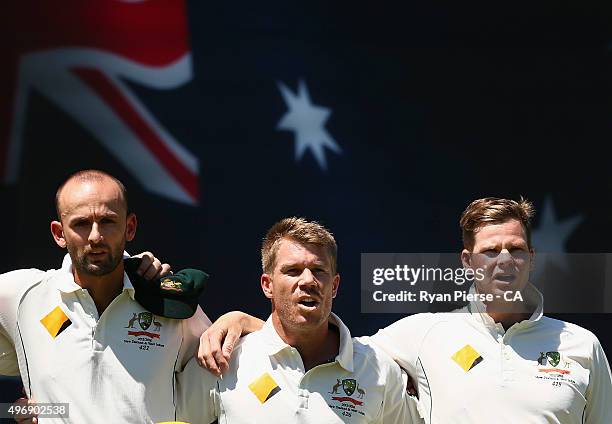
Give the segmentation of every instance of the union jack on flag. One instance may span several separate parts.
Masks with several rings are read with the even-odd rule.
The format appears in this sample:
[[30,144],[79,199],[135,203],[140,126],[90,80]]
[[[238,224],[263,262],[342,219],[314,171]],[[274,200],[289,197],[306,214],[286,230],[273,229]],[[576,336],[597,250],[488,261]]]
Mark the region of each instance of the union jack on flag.
[[43,96],[88,131],[149,191],[181,203],[196,205],[199,199],[198,179],[199,173],[199,160],[167,131],[125,82],[129,81],[154,90],[172,90],[192,80],[192,59],[188,38],[185,2],[173,0],[148,0],[142,1],[114,0],[98,1],[64,0],[59,11],[57,3],[27,0],[13,3],[1,20],[7,34],[8,47],[7,76],[2,79],[4,96],[0,102],[0,175],[6,184],[16,183],[19,176],[29,98],[34,91]]

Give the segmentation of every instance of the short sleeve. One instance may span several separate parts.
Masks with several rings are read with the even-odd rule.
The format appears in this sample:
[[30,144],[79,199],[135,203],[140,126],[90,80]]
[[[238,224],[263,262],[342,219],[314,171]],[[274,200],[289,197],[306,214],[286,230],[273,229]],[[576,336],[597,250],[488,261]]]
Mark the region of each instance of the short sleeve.
[[26,291],[35,284],[43,279],[45,272],[37,269],[25,269],[8,272],[0,275],[0,375],[19,375],[19,371],[14,339],[17,322],[17,313],[20,301]]
[[186,422],[207,424],[215,421],[218,415],[217,377],[200,367],[194,357],[190,359],[182,372],[177,373],[177,420]]
[[584,415],[585,420],[585,424],[599,424],[612,422],[612,409],[610,406],[612,403],[612,381],[610,367],[602,347],[597,337],[593,335],[593,349],[589,383],[586,392],[586,396],[587,403]]
[[410,316],[397,321],[385,328],[378,331],[375,335],[370,337],[370,341],[380,348],[404,369],[413,377],[416,375],[416,364],[418,357],[419,348],[423,340],[433,321],[434,317],[432,313],[423,313]]

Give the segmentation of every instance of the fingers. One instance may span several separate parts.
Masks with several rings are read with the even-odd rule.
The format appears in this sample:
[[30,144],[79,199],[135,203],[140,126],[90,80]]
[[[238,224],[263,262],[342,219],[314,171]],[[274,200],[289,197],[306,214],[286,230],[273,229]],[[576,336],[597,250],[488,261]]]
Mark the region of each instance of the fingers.
[[[229,366],[229,362],[235,341],[235,337],[232,336],[228,342],[229,333],[223,338],[218,336],[214,334],[209,335],[209,339],[211,347],[211,354],[221,374],[228,370]],[[229,350],[226,345],[230,345]]]
[[171,271],[171,266],[167,263],[162,264],[161,261],[154,256],[153,253],[147,251],[134,256],[142,259],[142,260],[137,270],[137,273],[142,276],[146,279],[149,280],[163,276],[169,274]]
[[160,261],[156,258],[155,257],[151,265],[145,270],[143,274],[142,274],[145,279],[150,280],[154,278],[158,275],[162,268],[162,265]]
[[20,424],[34,424],[38,423],[38,421],[37,417],[33,416],[31,417],[24,417],[26,418],[15,417],[15,421]]
[[241,332],[234,328],[235,329],[229,329],[222,346],[220,358],[223,359],[217,359],[217,362],[221,368],[223,373],[225,371],[229,368],[229,361],[234,348],[241,336]]
[[[15,415],[14,419],[18,423],[25,424],[34,423],[38,423],[38,420],[36,414],[29,414],[21,414]],[[19,406],[24,407],[28,405],[35,405],[36,401],[23,397],[18,399],[14,403],[15,406]]]
[[141,258],[141,262],[136,272],[143,277],[145,273],[153,263],[155,259],[154,255],[152,253],[147,251],[133,256],[136,257]]
[[225,314],[221,317],[204,332],[200,338],[200,343],[196,359],[199,365],[215,375],[219,376],[228,369],[232,353],[236,344],[242,335],[243,329],[243,324],[241,318],[245,314],[237,312]]
[[27,417],[23,418],[15,417],[15,421],[20,424],[34,424],[38,423],[38,421],[37,417],[33,416],[31,417]]
[[169,264],[165,263],[163,264],[161,264],[161,268],[159,272],[155,277],[156,278],[162,277],[167,275],[172,274],[171,267]]
[[217,364],[214,354],[211,351],[211,345],[209,337],[208,330],[204,332],[200,338],[200,342],[196,359],[198,363],[201,367],[206,369],[213,374],[217,376],[221,376],[221,371]]
[[418,397],[418,393],[414,380],[408,374],[408,377],[406,389],[407,394],[411,396],[419,398]]

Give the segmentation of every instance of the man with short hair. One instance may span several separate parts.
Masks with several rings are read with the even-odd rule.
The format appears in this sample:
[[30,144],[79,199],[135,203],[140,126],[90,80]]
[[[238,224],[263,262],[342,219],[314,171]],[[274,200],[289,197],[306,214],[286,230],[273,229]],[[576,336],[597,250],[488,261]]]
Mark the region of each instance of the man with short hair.
[[[455,313],[418,314],[403,319],[378,332],[372,339],[389,353],[416,381],[426,421],[432,423],[477,423],[493,421],[497,423],[577,423],[600,424],[612,422],[612,386],[609,366],[599,341],[591,332],[576,325],[543,316],[543,296],[528,280],[535,253],[530,239],[533,208],[530,202],[495,198],[484,198],[473,201],[462,214],[460,222],[463,234],[464,248],[460,256],[465,268],[482,269],[483,277],[474,281],[473,292],[481,294],[491,294],[494,300],[489,302],[474,301]],[[503,294],[520,292],[523,302]]]
[[349,330],[332,311],[332,299],[337,295],[340,279],[336,269],[337,245],[331,233],[320,224],[299,218],[286,218],[275,224],[268,232],[263,242],[261,286],[265,296],[271,300],[272,312],[262,329],[243,338],[237,346],[226,374],[218,380],[191,360],[179,378],[179,418],[192,422],[207,423],[219,417],[220,422],[243,423],[420,423],[416,409],[410,409],[399,367],[381,351],[360,339],[352,339]]
[[[198,338],[209,322],[199,307],[193,317],[183,320],[163,318],[145,310],[134,298],[134,287],[124,271],[123,254],[126,243],[134,238],[137,225],[136,215],[129,211],[125,186],[114,177],[101,171],[87,169],[70,176],[58,190],[56,200],[58,220],[51,222],[51,232],[57,245],[68,250],[61,269],[45,271],[33,269],[19,270],[0,275],[0,375],[21,375],[28,398],[38,402],[69,403],[68,416],[59,420],[64,422],[93,423],[159,422],[175,420],[175,373],[181,370],[196,350]],[[142,262],[140,272],[150,278],[169,271],[169,267],[149,258]]]
[[[411,377],[418,389],[420,408],[426,423],[513,423],[607,424],[612,422],[612,381],[609,364],[597,337],[587,330],[576,325],[543,316],[543,296],[528,280],[535,253],[530,238],[533,208],[530,202],[496,198],[484,198],[473,201],[463,213],[460,222],[463,233],[464,248],[460,256],[464,267],[482,271],[472,287],[474,293],[493,296],[493,301],[482,302],[474,301],[462,309],[451,313],[418,314],[407,317],[379,331],[370,340],[385,350]],[[219,349],[219,340],[214,340],[211,346],[201,346],[202,361],[215,371],[218,362],[224,369],[224,360],[231,348]],[[239,334],[240,327],[235,319],[214,324],[211,332],[215,339],[222,333]],[[519,294],[523,301],[515,300],[504,293]],[[200,339],[206,344],[210,338],[208,331]]]

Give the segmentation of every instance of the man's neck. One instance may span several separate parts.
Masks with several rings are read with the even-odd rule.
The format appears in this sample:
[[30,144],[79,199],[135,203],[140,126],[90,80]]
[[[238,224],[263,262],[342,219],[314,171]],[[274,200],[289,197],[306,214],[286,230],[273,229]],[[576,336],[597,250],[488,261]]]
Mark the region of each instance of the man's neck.
[[503,327],[505,331],[506,331],[515,324],[522,321],[529,319],[531,315],[530,313],[493,313],[487,313],[496,323],[500,323]]
[[102,276],[84,275],[80,273],[73,267],[73,274],[75,282],[84,289],[87,289],[95,304],[98,312],[99,317],[112,301],[122,292],[123,286],[123,266],[121,263],[115,270],[108,274]]
[[297,349],[301,356],[306,371],[316,366],[327,362],[338,355],[340,342],[339,337],[339,332],[329,328],[330,324],[327,320],[320,326],[316,328],[309,328],[302,331],[296,331],[285,326],[281,323],[276,314],[273,314],[272,321],[275,329],[283,341],[289,345]]
[[[496,323],[500,323],[506,331],[515,324],[522,321],[527,320],[531,317],[538,307],[538,302],[534,299],[533,294],[534,288],[529,284],[520,291],[520,297],[513,301],[508,301],[502,300],[491,302],[485,302],[486,308],[486,312]],[[478,289],[476,287],[476,293],[479,293]]]
[[527,303],[508,302],[500,304],[489,304],[487,307],[487,313],[496,323],[500,323],[506,331],[515,324],[522,321],[527,320],[532,316],[538,305],[534,305]]

